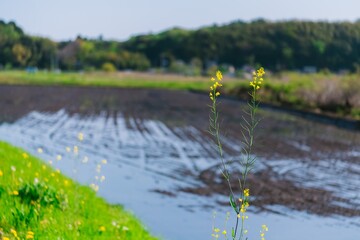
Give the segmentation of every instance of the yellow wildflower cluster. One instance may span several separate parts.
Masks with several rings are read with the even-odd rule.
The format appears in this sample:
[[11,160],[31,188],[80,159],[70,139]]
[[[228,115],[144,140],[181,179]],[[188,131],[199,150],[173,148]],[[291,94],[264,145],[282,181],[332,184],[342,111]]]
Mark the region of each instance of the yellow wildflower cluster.
[[[214,239],[218,239],[220,237],[219,232],[222,231],[218,228],[213,228],[213,233],[211,235]],[[227,235],[227,231],[225,230],[224,229],[221,233],[225,236]]]
[[245,189],[244,191],[244,195],[245,197],[249,197],[249,189]]
[[265,232],[269,231],[268,230],[268,227],[264,224],[263,226],[262,224],[262,229],[260,230],[260,234],[261,240],[265,240]]
[[28,231],[26,235],[26,239],[34,239],[34,233],[32,231]]
[[250,86],[254,88],[254,90],[259,90],[263,82],[263,75],[265,75],[264,67],[263,69],[262,67],[260,68],[256,71],[253,72],[253,79],[250,83]]
[[218,88],[222,86],[222,83],[221,85],[220,80],[221,82],[223,77],[221,72],[218,70],[216,73],[216,80],[213,76],[211,79],[212,83],[213,82],[215,83],[211,86],[210,87],[210,91],[209,96],[212,101],[215,101],[218,96],[220,96],[220,91],[219,93]]
[[249,217],[246,214],[247,209],[249,206],[248,199],[250,195],[249,193],[249,189],[244,189],[243,193],[244,199],[240,198],[239,199],[240,205],[241,203],[240,210],[240,211],[238,215],[237,216],[237,217],[242,219],[243,220],[247,219]]
[[16,230],[12,229],[10,229],[10,233],[14,236],[15,239],[20,240],[20,239]]

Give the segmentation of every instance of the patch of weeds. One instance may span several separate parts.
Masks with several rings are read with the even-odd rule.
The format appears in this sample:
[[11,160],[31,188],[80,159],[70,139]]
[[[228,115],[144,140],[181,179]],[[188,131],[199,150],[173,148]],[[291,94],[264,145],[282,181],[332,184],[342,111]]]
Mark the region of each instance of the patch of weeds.
[[25,183],[18,191],[18,197],[20,198],[21,202],[30,205],[38,204],[43,207],[52,206],[60,209],[64,209],[67,204],[67,195],[62,192],[58,192],[54,187],[47,185],[43,183]]

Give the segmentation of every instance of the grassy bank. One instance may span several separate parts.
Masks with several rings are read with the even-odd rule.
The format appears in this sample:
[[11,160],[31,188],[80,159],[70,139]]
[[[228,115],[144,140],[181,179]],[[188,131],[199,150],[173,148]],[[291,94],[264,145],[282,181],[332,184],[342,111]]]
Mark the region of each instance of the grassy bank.
[[1,208],[0,227],[0,239],[124,239],[156,239],[150,235],[136,218],[118,206],[113,206],[106,203],[104,199],[97,197],[94,191],[89,187],[81,186],[45,164],[40,160],[27,154],[22,150],[0,141],[0,204]]
[[[360,119],[360,76],[355,74],[349,75],[321,74],[301,74],[293,72],[286,72],[278,75],[266,75],[265,86],[261,89],[262,101],[266,103],[302,110],[355,119]],[[208,92],[209,81],[209,77],[187,77],[175,75],[163,74],[135,73],[117,72],[119,73],[103,73],[99,72],[85,73],[63,73],[59,74],[53,73],[39,72],[35,74],[30,74],[18,71],[4,71],[0,73],[0,84],[52,85],[89,86],[114,87],[151,88],[176,89],[179,90],[194,90]],[[225,78],[224,93],[244,99],[248,98],[247,92],[249,88],[248,81],[243,79]]]
[[[264,83],[264,87],[260,90],[263,102],[294,109],[313,112],[340,117],[343,117],[360,120],[360,75],[352,74],[353,75],[317,74],[302,74],[291,72],[287,72],[278,75],[268,76]],[[243,84],[238,84],[229,88],[227,92],[231,95],[237,96],[244,99],[248,97],[246,94],[248,87]]]

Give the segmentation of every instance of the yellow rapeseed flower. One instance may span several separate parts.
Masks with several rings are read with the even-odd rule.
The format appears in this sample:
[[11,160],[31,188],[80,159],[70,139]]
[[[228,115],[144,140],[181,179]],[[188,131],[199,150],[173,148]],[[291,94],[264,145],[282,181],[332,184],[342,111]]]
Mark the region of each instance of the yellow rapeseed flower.
[[257,75],[258,77],[262,77],[265,73],[264,69],[262,66],[261,68],[257,70]]
[[262,230],[264,231],[268,231],[268,227],[264,224],[263,226],[262,224]]
[[15,196],[19,195],[19,192],[16,190],[14,190],[12,193],[12,195],[17,195]]
[[248,189],[244,189],[244,195],[245,197],[249,197],[249,189],[247,188]]
[[106,230],[107,229],[103,226],[100,226],[99,229],[100,232],[105,232]]
[[216,73],[216,79],[213,77],[211,77],[211,81],[215,82],[210,87],[210,91],[209,95],[210,99],[214,102],[219,95],[220,97],[220,91],[219,93],[218,88],[222,86],[222,84],[218,82],[221,81],[223,77],[221,72],[218,70]]
[[0,177],[4,176],[3,175],[3,173],[0,169]]
[[25,153],[22,153],[23,158],[25,159],[29,158],[29,155],[28,154],[24,152]]
[[255,72],[254,70],[253,75],[253,79],[254,80],[250,81],[250,86],[253,87],[254,90],[259,90],[261,88],[261,84],[262,84],[264,79],[262,78],[265,73],[264,68],[260,67],[262,68],[260,68]]
[[265,240],[265,232],[268,231],[268,227],[264,224],[263,223],[262,228],[260,232],[260,234],[261,240]]
[[216,73],[216,76],[219,81],[221,81],[223,77],[221,71],[218,70]]
[[1,238],[4,240],[10,240],[10,238],[6,237]]
[[226,235],[227,233],[226,229],[225,231],[224,229],[222,232],[223,235]]

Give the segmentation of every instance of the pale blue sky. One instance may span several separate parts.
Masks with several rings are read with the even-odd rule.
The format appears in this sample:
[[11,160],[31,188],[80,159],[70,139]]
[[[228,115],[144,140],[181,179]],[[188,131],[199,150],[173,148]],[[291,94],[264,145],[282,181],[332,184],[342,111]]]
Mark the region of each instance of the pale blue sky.
[[176,26],[192,29],[215,23],[221,24],[240,19],[246,21],[261,17],[272,20],[296,19],[337,21],[341,20],[354,21],[360,18],[360,0],[250,0],[246,1],[242,0],[171,0],[104,0],[100,1],[90,0],[64,0],[60,1],[42,0],[0,0],[0,19],[7,21],[12,20],[22,27],[29,34],[49,37],[55,40],[65,40],[72,39],[79,35],[90,37],[96,37],[101,34],[107,39],[125,40],[131,36],[142,33],[157,32]]

